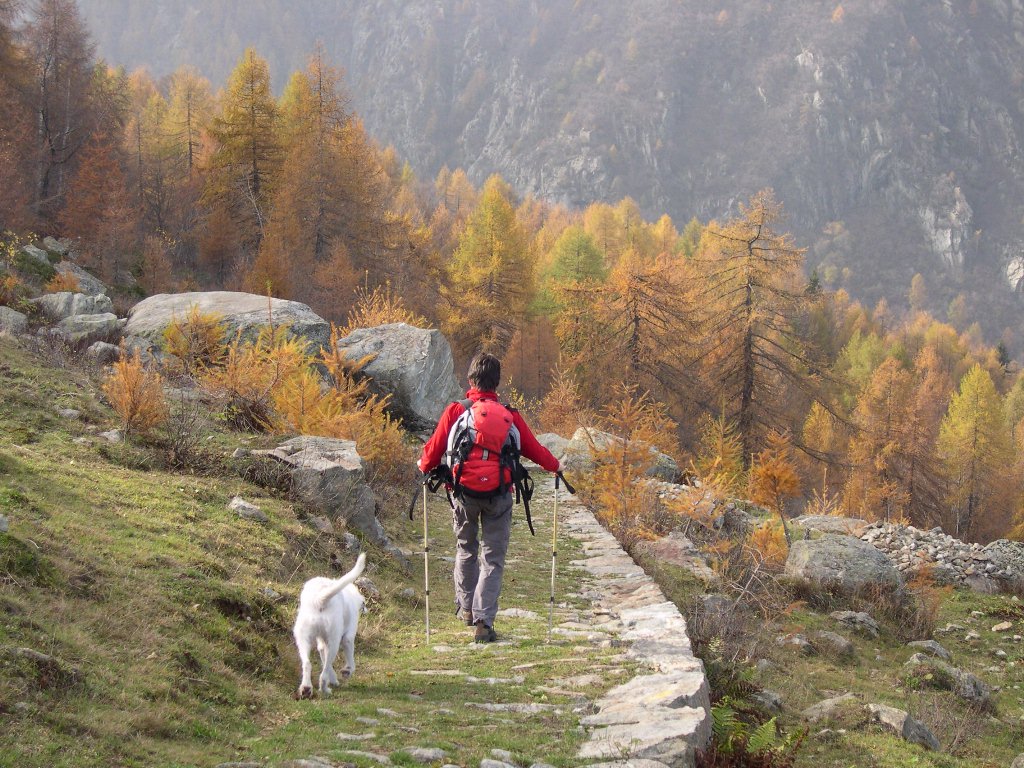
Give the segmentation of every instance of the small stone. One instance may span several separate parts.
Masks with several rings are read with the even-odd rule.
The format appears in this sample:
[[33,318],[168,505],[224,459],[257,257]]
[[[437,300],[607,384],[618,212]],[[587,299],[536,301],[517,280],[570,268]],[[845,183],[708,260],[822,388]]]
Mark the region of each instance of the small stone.
[[1010,766],[1010,768],[1024,768],[1024,752],[1015,757],[1013,761]]
[[368,717],[358,717],[354,720],[361,724],[369,726],[375,726],[379,725],[381,721],[379,719]]
[[907,643],[908,647],[917,649],[931,655],[948,661],[952,659],[952,654],[935,640],[921,640]]
[[386,708],[377,708],[377,714],[385,717],[389,717],[396,718],[401,717],[400,713],[390,709]]
[[281,599],[281,594],[277,592],[273,589],[269,587],[265,587],[260,590],[263,595],[269,599],[275,601]]
[[343,754],[359,757],[376,762],[383,765],[392,765],[390,758],[387,756],[374,753],[354,750],[346,750]]
[[336,734],[336,738],[342,741],[360,741],[371,740],[375,738],[375,733],[357,734],[350,734],[341,732],[341,733]]
[[980,634],[974,630],[967,632],[964,639],[969,642],[974,641],[980,639]]
[[9,523],[8,519],[6,515],[0,514],[0,533],[7,533],[9,529]]
[[123,442],[123,437],[121,431],[117,429],[113,429],[99,434],[99,437],[103,438],[111,443],[119,443]]
[[269,522],[269,517],[257,506],[246,501],[240,497],[235,496],[228,505],[229,509],[236,512],[239,517],[257,522],[264,523]]
[[417,602],[417,594],[415,589],[410,587],[405,589],[401,591],[400,596],[403,600],[410,602]]
[[490,759],[483,759],[480,763],[480,768],[517,768],[514,764],[502,761]]
[[756,693],[751,697],[762,706],[765,710],[771,714],[778,714],[782,712],[783,704],[781,696],[775,692],[768,689],[764,689]]
[[61,418],[74,421],[79,419],[81,415],[81,411],[71,408],[58,408],[57,413]]
[[823,654],[835,656],[841,658],[852,658],[855,654],[855,646],[851,641],[837,633],[826,631],[818,631],[812,634],[812,642],[816,650]]
[[873,721],[882,725],[908,742],[936,751],[941,750],[941,744],[932,732],[923,724],[911,717],[906,712],[893,707],[875,704],[869,704],[868,709]]
[[514,763],[514,756],[510,751],[498,749],[492,749],[490,754],[494,759],[509,763]]
[[325,534],[330,534],[334,532],[333,526],[330,520],[325,516],[319,516],[315,515],[308,518],[309,525],[319,532]]
[[823,700],[801,712],[801,716],[812,723],[828,718],[840,708],[847,703],[858,703],[857,697],[852,692],[838,696]]
[[1007,658],[1007,654],[1004,650],[1000,649],[996,649],[992,654],[997,658],[1003,660]]
[[346,532],[342,537],[342,547],[347,551],[352,552],[356,552],[360,551],[361,547],[360,539],[354,534],[350,532]]
[[992,627],[992,632],[1005,632],[1011,630],[1013,626],[1011,621],[1007,621],[997,624]]
[[231,454],[231,458],[236,459],[247,458],[251,453],[251,449],[240,447],[235,449],[233,453]]
[[428,764],[434,762],[443,760],[447,757],[447,753],[443,750],[438,748],[427,748],[417,747],[400,750],[408,755],[415,761],[422,764]]
[[88,360],[97,365],[108,365],[120,359],[121,351],[119,346],[105,342],[98,341],[88,347],[85,354]]

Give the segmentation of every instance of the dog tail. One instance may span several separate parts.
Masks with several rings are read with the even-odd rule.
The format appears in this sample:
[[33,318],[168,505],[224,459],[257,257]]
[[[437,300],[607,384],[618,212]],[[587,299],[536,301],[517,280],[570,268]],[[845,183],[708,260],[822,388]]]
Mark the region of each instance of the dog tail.
[[333,597],[355,581],[362,573],[365,566],[366,555],[365,552],[360,554],[354,567],[344,576],[336,580],[319,594],[317,600],[317,609],[322,611],[324,607]]

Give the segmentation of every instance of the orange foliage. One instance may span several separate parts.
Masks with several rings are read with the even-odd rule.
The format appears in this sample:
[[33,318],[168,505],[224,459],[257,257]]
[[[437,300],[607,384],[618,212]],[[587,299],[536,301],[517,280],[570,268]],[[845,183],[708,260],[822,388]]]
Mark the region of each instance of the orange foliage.
[[80,284],[78,279],[72,273],[66,273],[58,272],[44,285],[44,290],[48,293],[70,292],[77,293],[80,291]]
[[163,380],[158,372],[145,369],[137,349],[131,356],[123,346],[121,359],[114,364],[112,373],[105,379],[102,389],[121,420],[124,437],[136,433],[145,433],[165,422],[169,416],[163,390]]
[[779,522],[769,521],[755,529],[750,535],[747,544],[753,549],[764,564],[774,567],[780,567],[784,565],[788,556],[788,548],[783,527]]

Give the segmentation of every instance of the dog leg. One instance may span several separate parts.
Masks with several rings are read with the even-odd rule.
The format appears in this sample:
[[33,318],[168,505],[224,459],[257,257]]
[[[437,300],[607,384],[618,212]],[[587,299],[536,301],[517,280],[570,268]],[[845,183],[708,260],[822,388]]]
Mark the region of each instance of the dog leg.
[[327,647],[327,653],[320,679],[320,684],[321,690],[325,695],[329,695],[331,683],[337,685],[337,679],[333,670],[333,665],[337,654],[338,648],[337,642],[330,642]]
[[343,678],[349,678],[355,673],[354,646],[354,635],[346,633],[343,637],[341,642],[344,649],[346,664],[341,673]]
[[299,687],[297,693],[297,698],[302,699],[312,698],[311,670],[312,666],[309,658],[311,649],[308,638],[296,635],[296,642],[302,668],[302,675]]

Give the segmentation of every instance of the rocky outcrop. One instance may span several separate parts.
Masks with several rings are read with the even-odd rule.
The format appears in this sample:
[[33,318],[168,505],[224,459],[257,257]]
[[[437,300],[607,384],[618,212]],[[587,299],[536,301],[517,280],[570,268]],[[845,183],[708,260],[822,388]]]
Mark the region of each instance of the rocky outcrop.
[[[595,469],[594,452],[604,450],[614,442],[621,442],[621,438],[591,427],[582,427],[577,429],[565,450],[563,463],[571,472],[590,473]],[[652,460],[651,465],[647,471],[648,476],[674,484],[682,476],[679,467],[675,460],[651,446],[649,450]]]
[[818,587],[849,593],[856,593],[871,588],[895,589],[903,584],[903,579],[888,558],[868,543],[854,537],[830,534],[817,539],[794,541],[785,566],[785,573],[792,577],[803,579]]
[[239,336],[246,341],[254,341],[261,330],[272,323],[276,326],[284,326],[291,337],[306,340],[312,352],[327,347],[330,336],[330,324],[317,315],[305,304],[253,294],[223,291],[155,295],[136,304],[129,313],[125,335],[142,337],[159,346],[162,341],[164,330],[176,319],[183,319],[194,306],[204,313],[219,315],[228,332],[229,338]]
[[1015,584],[1024,583],[1024,544],[1002,540],[993,543],[986,547],[976,543],[968,544],[944,533],[940,527],[924,530],[909,526],[885,523],[874,523],[863,532],[862,539],[887,555],[902,573],[911,574],[926,568],[939,583],[969,586],[984,592],[995,592],[1001,587],[1012,588]]
[[26,315],[22,313],[5,306],[0,306],[0,334],[15,335],[20,335],[26,333],[28,326],[28,319]]
[[432,428],[449,402],[465,397],[454,376],[454,364],[449,343],[438,330],[417,328],[403,323],[397,323],[370,328],[358,329],[338,342],[338,347],[354,362],[372,354],[373,358],[358,374],[368,379],[371,391],[382,396],[390,396],[389,409],[412,428]]
[[78,284],[79,292],[88,295],[95,295],[106,294],[108,290],[107,286],[94,276],[71,261],[64,260],[57,263],[54,267],[58,274],[74,279]]
[[114,310],[112,302],[105,294],[89,295],[81,293],[63,292],[44,295],[32,301],[46,318],[54,322],[59,322],[70,317],[81,315],[113,314]]
[[331,519],[340,518],[349,527],[361,533],[371,541],[387,549],[400,558],[405,558],[390,541],[376,516],[377,499],[366,481],[364,460],[359,456],[354,441],[329,438],[304,436],[289,440],[273,450],[251,452],[253,456],[262,456],[279,462],[288,467],[294,493],[307,505]]
[[87,346],[99,341],[109,341],[118,337],[123,327],[124,320],[120,320],[113,313],[103,313],[101,314],[73,315],[62,320],[55,326],[55,332],[69,344],[76,346]]

